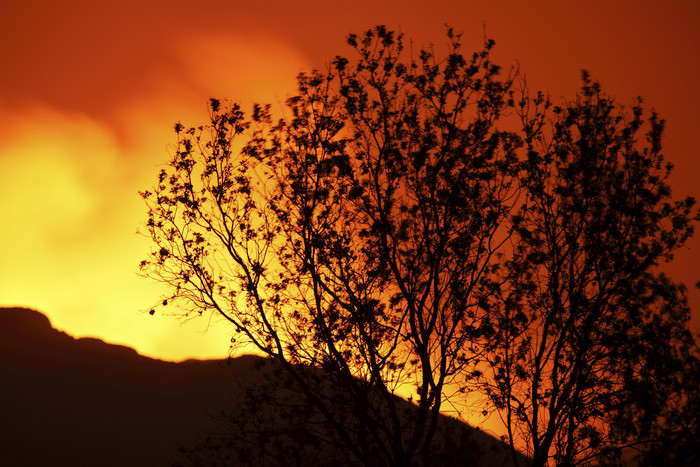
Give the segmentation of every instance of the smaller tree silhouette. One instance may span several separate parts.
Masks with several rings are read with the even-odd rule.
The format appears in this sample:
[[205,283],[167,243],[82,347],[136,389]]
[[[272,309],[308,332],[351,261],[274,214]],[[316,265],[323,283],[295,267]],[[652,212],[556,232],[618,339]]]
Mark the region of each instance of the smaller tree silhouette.
[[689,311],[683,287],[672,282],[658,270],[693,233],[692,221],[699,218],[692,198],[673,202],[666,180],[671,170],[661,154],[661,141],[664,123],[653,112],[648,119],[646,134],[640,134],[645,123],[641,106],[636,104],[629,113],[618,107],[585,72],[581,92],[574,101],[556,107],[540,93],[533,100],[525,96],[518,105],[523,124],[526,154],[523,159],[520,180],[524,193],[523,203],[513,217],[513,255],[504,259],[501,282],[492,285],[501,292],[491,295],[493,337],[488,342],[490,371],[484,388],[503,415],[511,446],[525,448],[535,466],[544,466],[552,457],[558,465],[575,465],[618,460],[622,446],[640,445],[652,438],[648,428],[657,420],[675,385],[666,384],[681,375],[694,342],[687,328]]

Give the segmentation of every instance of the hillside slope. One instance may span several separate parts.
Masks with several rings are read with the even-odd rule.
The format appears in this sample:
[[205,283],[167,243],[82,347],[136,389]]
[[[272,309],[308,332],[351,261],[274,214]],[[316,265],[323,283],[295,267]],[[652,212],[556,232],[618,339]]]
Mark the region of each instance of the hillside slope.
[[[273,364],[262,365],[259,357],[246,356],[226,361],[190,361],[175,363],[147,358],[126,347],[108,344],[96,339],[76,339],[52,328],[48,319],[37,311],[18,308],[0,308],[0,466],[154,466],[196,463],[202,465],[241,465],[247,460],[255,464],[269,461],[268,449],[280,451],[279,438],[268,438],[268,433],[292,426],[290,450],[282,449],[282,466],[294,461],[291,454],[318,457],[318,445],[301,446],[296,430],[303,430],[308,421],[292,413],[279,412],[281,405],[261,396],[285,381]],[[449,434],[449,439],[444,437],[440,451],[448,453],[449,462],[436,459],[438,465],[452,465],[457,457],[471,465],[507,465],[507,451],[503,444],[484,433],[445,416],[441,424]],[[262,405],[251,411],[251,396]],[[215,420],[223,410],[230,415]],[[280,413],[286,422],[278,426]],[[262,441],[255,436],[262,433],[266,436]],[[180,452],[184,446],[190,457]],[[269,413],[277,413],[275,417],[265,417]],[[290,400],[299,401],[292,393]]]
[[230,404],[235,379],[251,374],[252,356],[229,361],[193,361],[173,363],[150,359],[139,355],[133,349],[107,344],[96,339],[76,339],[53,329],[45,316],[28,309],[0,309],[0,465],[112,465],[116,466],[169,465],[179,459],[179,445],[187,445],[199,434],[211,429],[212,421],[209,415]]

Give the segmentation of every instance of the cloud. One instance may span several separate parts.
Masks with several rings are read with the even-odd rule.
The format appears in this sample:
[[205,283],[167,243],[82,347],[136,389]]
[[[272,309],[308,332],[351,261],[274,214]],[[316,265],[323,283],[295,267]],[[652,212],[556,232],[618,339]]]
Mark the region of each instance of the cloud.
[[194,87],[211,96],[225,97],[248,104],[254,101],[283,104],[288,92],[294,90],[295,78],[300,71],[310,71],[307,61],[302,54],[285,44],[283,40],[267,33],[240,35],[219,33],[215,34],[185,35],[175,41],[175,49],[178,60],[182,65],[182,74]]
[[295,75],[305,66],[303,59],[282,43],[258,42],[237,36],[191,36],[174,46],[172,64],[155,69],[146,81],[152,84],[122,100],[107,117],[100,120],[82,113],[37,105],[18,110],[0,109],[4,137],[0,142],[0,195],[4,228],[0,230],[0,255],[4,263],[0,275],[0,304],[32,306],[48,314],[55,326],[75,336],[96,336],[111,342],[132,346],[144,354],[176,360],[192,357],[206,358],[226,356],[228,348],[228,327],[207,318],[194,320],[182,327],[176,318],[143,313],[155,302],[162,291],[161,287],[137,275],[137,264],[149,253],[149,240],[134,234],[145,218],[145,207],[137,192],[152,185],[161,164],[166,163],[175,140],[172,127],[177,120],[193,125],[205,123],[207,99],[211,96],[239,98],[245,105],[257,101],[283,100],[293,88]]
[[139,201],[123,150],[108,127],[87,118],[44,109],[35,109],[23,115],[4,119],[5,138],[0,145],[0,196],[3,201],[3,227],[0,231],[0,256],[4,261],[0,273],[0,303],[8,305],[29,305],[47,313],[56,327],[76,336],[97,336],[108,341],[130,345],[143,353],[169,359],[179,359],[195,356],[203,357],[226,356],[227,338],[222,328],[207,338],[200,337],[208,323],[200,322],[196,326],[180,327],[176,319],[153,319],[141,311],[155,301],[161,290],[136,274],[138,261],[149,251],[146,240],[134,234],[143,213],[143,206]]

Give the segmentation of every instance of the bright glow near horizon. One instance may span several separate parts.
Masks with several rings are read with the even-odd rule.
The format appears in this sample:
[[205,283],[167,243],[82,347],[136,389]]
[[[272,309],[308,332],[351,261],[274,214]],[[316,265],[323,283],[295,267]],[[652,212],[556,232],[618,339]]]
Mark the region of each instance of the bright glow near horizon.
[[[29,306],[48,315],[55,327],[76,337],[95,336],[112,343],[127,345],[145,355],[168,360],[227,357],[230,327],[219,318],[207,316],[183,322],[169,315],[150,316],[145,311],[156,302],[164,287],[138,275],[138,263],[147,256],[151,242],[135,232],[145,222],[147,208],[137,193],[155,183],[159,165],[166,163],[176,138],[171,128],[176,121],[198,126],[207,120],[207,96],[243,97],[241,104],[249,105],[253,102],[282,102],[294,88],[296,74],[307,66],[299,55],[278,42],[253,44],[233,36],[191,38],[192,49],[178,47],[186,74],[162,74],[161,94],[153,94],[137,102],[125,103],[112,126],[80,115],[40,106],[24,109],[19,114],[0,114],[4,126],[0,149],[0,197],[3,201],[3,227],[0,231],[0,255],[3,265],[0,275],[0,305],[5,306]],[[196,56],[197,48],[206,51]]]
[[[189,10],[181,5],[166,8],[125,0],[117,11],[83,0],[67,5],[43,1],[44,5],[14,4],[0,7],[0,39],[9,46],[0,50],[0,63],[7,65],[0,78],[0,306],[28,306],[47,314],[55,327],[77,337],[89,336],[133,347],[142,354],[168,360],[226,357],[229,327],[215,318],[194,319],[182,326],[175,317],[146,313],[161,293],[158,285],[137,275],[138,264],[150,250],[149,240],[134,234],[145,219],[145,205],[136,193],[151,186],[174,144],[173,124],[198,125],[206,122],[208,97],[229,98],[248,106],[255,101],[280,105],[294,88],[296,73],[324,67],[337,54],[353,54],[343,43],[343,36],[381,23],[407,32],[413,52],[432,41],[438,54],[444,51],[444,21],[464,31],[465,51],[480,46],[484,21],[497,44],[494,57],[506,68],[517,59],[532,88],[550,91],[554,100],[576,91],[580,68],[586,68],[624,105],[640,94],[667,119],[666,155],[678,167],[673,177],[675,196],[700,195],[696,181],[700,168],[695,152],[695,116],[700,103],[700,63],[692,56],[700,35],[698,7],[652,3],[629,6],[613,4],[578,11],[565,2],[552,2],[545,8],[513,1],[506,6],[470,5],[438,0],[429,11],[420,2],[378,2],[346,12],[327,2],[305,7],[287,2],[242,5],[206,0]],[[679,252],[671,276],[685,281],[690,288],[691,306],[700,306],[698,262],[700,235],[696,235],[689,248]],[[694,328],[700,324],[699,309],[695,314]]]

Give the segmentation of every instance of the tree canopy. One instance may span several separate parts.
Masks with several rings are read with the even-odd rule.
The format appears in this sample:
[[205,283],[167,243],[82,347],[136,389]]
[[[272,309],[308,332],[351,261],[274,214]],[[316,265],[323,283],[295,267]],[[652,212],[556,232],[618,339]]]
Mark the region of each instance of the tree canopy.
[[[671,168],[661,154],[663,123],[653,112],[645,123],[640,103],[627,110],[610,99],[585,73],[581,94],[557,107],[540,93],[531,99],[514,70],[506,73],[492,62],[490,39],[478,53],[463,54],[459,35],[448,29],[447,57],[439,58],[429,48],[407,58],[402,36],[381,26],[347,38],[356,58],[336,57],[327,71],[299,75],[297,92],[286,101],[285,118],[273,119],[270,106],[255,105],[249,118],[236,103],[210,99],[210,122],[197,128],[176,124],[177,147],[154,187],[141,193],[148,206],[147,230],[155,249],[140,265],[144,273],[172,286],[162,305],[178,302],[185,312],[218,314],[231,322],[236,343],[251,345],[281,366],[354,462],[369,465],[430,464],[439,414],[446,400],[481,390],[504,421],[516,466],[523,459],[516,450],[527,452],[533,465],[545,465],[550,458],[569,465],[619,456],[622,446],[651,440],[667,406],[643,404],[639,391],[650,391],[688,366],[694,344],[686,325],[689,315],[683,287],[664,276],[659,268],[691,236],[698,213],[691,198],[674,201],[666,181]],[[395,394],[407,396],[415,408],[407,413]],[[623,409],[632,403],[637,408],[632,417]]]
[[491,372],[485,388],[498,408],[504,411],[510,438],[524,440],[535,465],[543,465],[551,455],[558,465],[620,457],[619,448],[630,442],[630,435],[613,415],[641,415],[650,406],[633,408],[634,404],[663,400],[671,387],[663,382],[684,364],[694,343],[684,324],[690,318],[683,288],[669,280],[658,268],[693,233],[694,199],[673,201],[666,181],[671,169],[661,153],[661,138],[664,124],[653,111],[648,119],[646,134],[640,134],[645,123],[640,102],[628,112],[617,106],[585,72],[581,92],[574,100],[555,107],[540,93],[532,101],[524,97],[517,106],[523,120],[524,150],[519,181],[523,191],[523,201],[512,217],[513,254],[502,263],[501,281],[488,317],[495,332],[487,344]]

